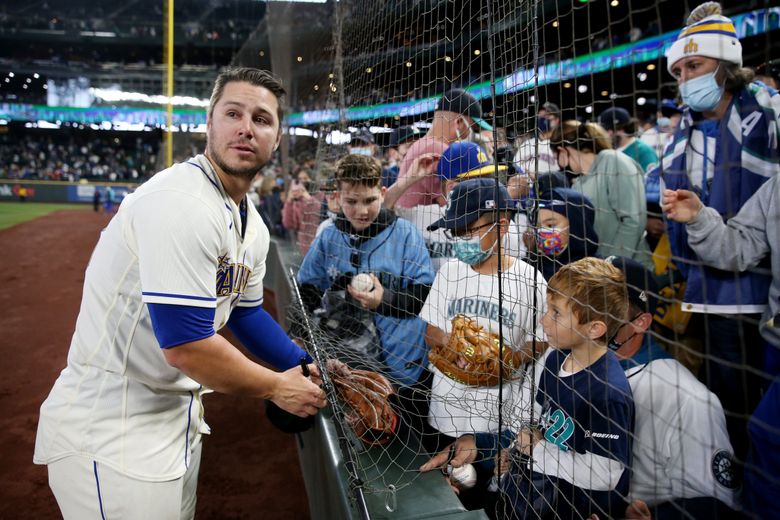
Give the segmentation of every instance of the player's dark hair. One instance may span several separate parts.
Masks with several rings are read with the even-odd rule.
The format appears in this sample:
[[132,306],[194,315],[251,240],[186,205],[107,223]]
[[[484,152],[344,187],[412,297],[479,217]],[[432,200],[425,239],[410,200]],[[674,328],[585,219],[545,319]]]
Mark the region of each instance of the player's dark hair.
[[380,163],[372,157],[354,154],[350,154],[339,160],[336,166],[336,179],[339,183],[339,188],[341,182],[373,188],[381,186],[381,174],[382,172]]
[[270,91],[277,99],[278,103],[277,114],[280,126],[283,118],[283,109],[282,102],[286,92],[280,79],[275,76],[270,72],[265,70],[246,67],[230,67],[221,72],[216,78],[209,105],[208,114],[210,118],[213,113],[213,109],[221,98],[225,87],[228,83],[235,82],[246,82],[256,86],[263,87]]

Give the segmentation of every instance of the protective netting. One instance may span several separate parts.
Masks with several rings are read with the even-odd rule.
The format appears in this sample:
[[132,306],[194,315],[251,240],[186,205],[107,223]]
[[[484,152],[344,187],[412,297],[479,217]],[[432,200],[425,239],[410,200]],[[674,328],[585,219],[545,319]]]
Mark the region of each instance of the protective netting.
[[[762,487],[779,484],[756,453],[778,432],[757,406],[772,382],[778,336],[770,317],[778,311],[778,293],[771,286],[772,222],[776,223],[779,96],[739,67],[761,65],[773,56],[780,12],[766,3],[723,2],[722,15],[712,6],[687,19],[698,3],[606,0],[565,2],[519,1],[420,1],[386,2],[351,0],[332,3],[333,36],[314,67],[295,82],[298,108],[287,124],[312,130],[314,138],[295,138],[293,157],[309,147],[313,160],[301,159],[285,201],[285,221],[304,257],[296,276],[303,298],[288,310],[293,334],[318,347],[320,360],[336,358],[354,369],[383,374],[394,388],[389,398],[380,383],[333,383],[330,395],[355,472],[352,484],[367,494],[391,494],[424,478],[419,466],[438,454],[432,467],[472,463],[474,474],[458,468],[449,477],[465,506],[502,518],[622,518],[646,503],[654,517],[731,518],[730,508],[755,514]],[[681,96],[679,86],[710,73],[716,86],[708,90],[701,79]],[[662,211],[663,188],[688,191],[667,194],[669,207]],[[730,235],[722,223],[734,216]],[[668,72],[666,52],[676,65]]]

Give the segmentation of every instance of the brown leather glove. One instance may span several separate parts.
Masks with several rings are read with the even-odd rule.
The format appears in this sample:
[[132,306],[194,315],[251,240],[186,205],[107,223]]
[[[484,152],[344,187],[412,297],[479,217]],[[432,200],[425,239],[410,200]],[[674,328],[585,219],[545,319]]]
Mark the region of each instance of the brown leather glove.
[[346,420],[358,438],[369,445],[380,444],[385,444],[391,440],[395,432],[398,422],[398,417],[388,401],[389,395],[395,391],[390,383],[385,377],[378,373],[364,370],[349,370],[345,366],[341,369],[331,372],[330,376],[338,395],[344,406],[344,412]]
[[452,329],[447,346],[433,347],[429,353],[429,359],[433,365],[448,377],[463,384],[474,386],[496,386],[499,381],[499,369],[503,368],[503,377],[506,381],[520,365],[522,356],[507,346],[503,348],[503,363],[499,363],[499,354],[500,342],[497,334],[487,331],[482,327],[478,326],[474,320],[462,315],[456,315],[452,321]]

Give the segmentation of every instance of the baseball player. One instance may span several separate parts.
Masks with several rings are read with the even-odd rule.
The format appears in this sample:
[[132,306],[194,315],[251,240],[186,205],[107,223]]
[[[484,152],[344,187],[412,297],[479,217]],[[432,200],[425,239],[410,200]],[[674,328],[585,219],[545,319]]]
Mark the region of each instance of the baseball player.
[[712,518],[733,516],[734,512],[725,507],[736,508],[735,491],[737,484],[732,466],[733,450],[727,433],[724,413],[719,399],[695,378],[693,374],[661,348],[647,331],[651,324],[657,303],[658,288],[651,273],[640,264],[625,257],[610,257],[606,260],[623,271],[626,277],[629,303],[628,320],[619,330],[609,345],[616,353],[625,372],[634,397],[635,413],[632,471],[630,483],[629,499],[645,501],[657,518],[683,517],[681,511],[693,518]]
[[[217,78],[208,112],[206,153],[160,172],[127,198],[101,236],[86,271],[82,303],[66,365],[41,408],[33,462],[48,465],[49,482],[64,518],[193,518],[202,434],[208,433],[201,397],[210,390],[270,399],[285,410],[300,416],[312,415],[326,403],[316,366],[310,365],[311,381],[304,376],[298,362],[307,355],[287,337],[261,306],[269,233],[246,195],[256,174],[270,158],[280,141],[282,86],[266,71],[243,68],[226,70]],[[216,331],[227,324],[251,352],[285,372],[277,373],[249,360]]]

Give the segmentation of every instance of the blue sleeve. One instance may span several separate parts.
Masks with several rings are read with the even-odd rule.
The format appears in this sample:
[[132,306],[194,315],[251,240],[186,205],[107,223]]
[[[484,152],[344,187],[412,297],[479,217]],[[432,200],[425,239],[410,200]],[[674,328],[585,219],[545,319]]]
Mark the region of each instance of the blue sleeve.
[[229,328],[247,349],[251,351],[257,357],[281,370],[286,370],[298,365],[302,357],[309,363],[313,359],[289,338],[276,321],[260,306],[254,307],[238,307],[234,309],[227,324]]
[[401,274],[403,287],[409,284],[422,284],[430,286],[433,282],[435,275],[427,247],[419,231],[411,224],[405,222],[408,235],[402,252],[403,256],[403,270]]
[[476,446],[478,451],[477,458],[474,464],[479,465],[485,470],[492,471],[495,465],[495,459],[501,449],[508,448],[517,435],[509,430],[504,430],[500,436],[496,433],[486,433],[480,432],[474,434]]
[[646,200],[648,204],[660,204],[660,166],[659,165],[646,174],[645,182]]
[[323,249],[326,242],[326,237],[330,240],[334,240],[330,231],[330,227],[318,235],[304,258],[297,275],[297,279],[300,285],[306,284],[312,285],[323,291],[329,288],[330,284],[330,279],[326,270],[325,265],[326,252]]
[[213,326],[215,309],[211,308],[148,303],[148,308],[155,336],[161,348],[168,348],[210,337],[216,333]]

